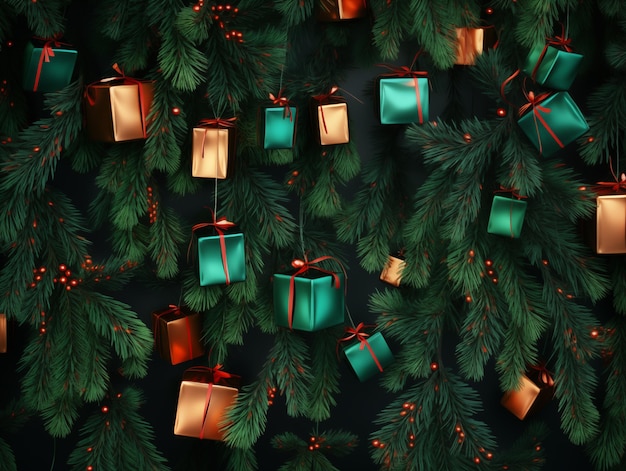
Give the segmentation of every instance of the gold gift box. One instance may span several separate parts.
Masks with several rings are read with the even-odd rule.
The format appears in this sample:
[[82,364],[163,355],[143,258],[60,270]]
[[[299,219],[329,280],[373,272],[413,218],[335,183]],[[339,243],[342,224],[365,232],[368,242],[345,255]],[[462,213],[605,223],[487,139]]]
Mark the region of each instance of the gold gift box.
[[173,306],[163,310],[153,312],[153,329],[155,342],[155,346],[161,357],[175,365],[204,355],[204,347],[201,341],[202,325],[199,313],[190,311],[186,309]]
[[320,21],[337,21],[355,19],[366,16],[367,12],[367,8],[365,0],[318,0],[316,7],[316,18]]
[[401,282],[402,272],[406,265],[406,262],[402,259],[398,258],[394,256],[389,256],[387,262],[380,275],[380,280],[395,286],[399,286]]
[[154,83],[149,81],[138,81],[126,79],[107,79],[87,86],[85,105],[84,109],[88,136],[93,140],[103,142],[118,142],[142,139],[147,138],[148,117],[154,94]]
[[476,57],[481,54],[487,49],[493,46],[496,42],[496,34],[494,28],[471,28],[466,27],[462,28],[456,28],[456,54],[455,65],[475,65]]
[[239,389],[230,386],[192,380],[186,380],[184,375],[180,388],[173,434],[203,439],[223,440],[223,432],[220,426],[224,420],[227,408],[235,404]]
[[503,396],[500,403],[514,415],[521,420],[536,413],[548,402],[552,399],[554,392],[553,380],[550,376],[546,376],[545,380],[534,382],[528,376],[523,375],[520,380],[521,385],[519,389],[507,391]]
[[321,145],[327,145],[342,144],[350,142],[349,136],[348,117],[347,104],[343,102],[339,103],[321,104],[317,105],[317,119],[319,134],[319,140]]
[[622,254],[626,253],[626,194],[619,194],[617,195],[598,195],[596,199],[597,209],[596,213],[595,236],[594,246],[597,254]]
[[192,176],[195,177],[224,179],[228,177],[229,153],[233,139],[232,135],[235,131],[231,128],[195,127],[193,131],[192,158]]
[[7,319],[6,314],[2,313],[0,315],[0,353],[7,353],[7,339],[8,335],[7,330]]

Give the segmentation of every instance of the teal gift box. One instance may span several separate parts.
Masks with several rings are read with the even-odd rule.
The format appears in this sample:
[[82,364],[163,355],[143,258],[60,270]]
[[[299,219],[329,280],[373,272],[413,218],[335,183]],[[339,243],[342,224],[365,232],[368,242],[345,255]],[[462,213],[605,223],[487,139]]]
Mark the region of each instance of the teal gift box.
[[534,47],[528,55],[523,66],[522,70],[527,74],[537,83],[553,90],[568,90],[576,77],[583,55],[560,49],[550,45]]
[[404,124],[417,123],[422,124],[428,120],[429,110],[429,83],[427,77],[379,77],[378,81],[379,109],[379,116],[381,124]]
[[264,149],[285,149],[292,148],[294,144],[296,127],[297,111],[296,107],[267,107],[262,109],[262,144]]
[[[209,225],[200,229],[194,230],[197,245],[199,280],[201,286],[220,285],[246,280],[245,252],[244,234],[232,230],[218,229]],[[222,244],[225,248],[225,252],[222,251]]]
[[562,91],[549,95],[543,99],[539,98],[533,106],[526,105],[529,109],[518,121],[519,125],[530,140],[544,157],[553,154],[581,136],[589,129],[588,125],[582,113],[567,91]]
[[[274,274],[273,287],[274,312],[276,325],[293,329],[312,332],[343,324],[344,320],[345,300],[345,277],[343,273],[334,273],[330,274],[309,268],[306,272],[297,275],[289,274]],[[289,302],[290,296],[290,283],[293,275],[294,281],[294,287],[291,322]],[[336,280],[339,280],[339,286],[336,286]]]
[[46,93],[60,90],[70,83],[73,73],[77,57],[77,50],[60,48],[56,46],[58,43],[54,41],[48,41],[40,47],[37,47],[30,42],[26,44],[24,56],[23,88],[26,90]]
[[377,332],[367,338],[361,338],[356,342],[344,348],[344,353],[352,369],[360,381],[363,382],[371,378],[382,371],[394,361],[393,355],[382,333]]
[[493,234],[500,235],[512,238],[519,238],[521,233],[527,205],[526,201],[497,195],[493,199],[488,225],[487,232]]

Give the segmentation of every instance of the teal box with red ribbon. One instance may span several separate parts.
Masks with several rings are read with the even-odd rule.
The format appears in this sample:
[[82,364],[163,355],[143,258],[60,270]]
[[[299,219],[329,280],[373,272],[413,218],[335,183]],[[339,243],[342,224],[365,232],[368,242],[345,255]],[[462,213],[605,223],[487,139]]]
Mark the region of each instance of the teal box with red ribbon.
[[529,53],[521,70],[527,74],[537,83],[551,89],[564,91],[569,89],[575,79],[583,57],[582,55],[572,52],[569,48],[561,49],[548,43],[544,46],[539,46],[532,49]]
[[268,107],[262,108],[262,123],[260,136],[262,136],[262,145],[264,149],[288,149],[293,147],[295,141],[297,113],[297,108],[286,106],[284,107]]
[[244,281],[246,277],[245,248],[244,235],[236,229],[235,225],[225,220],[219,220],[214,223],[202,223],[194,226],[193,231],[197,245],[199,281],[200,286],[221,285]]
[[561,91],[553,94],[542,94],[536,97],[529,92],[529,102],[520,109],[522,115],[518,122],[519,126],[543,156],[550,156],[574,141],[588,131],[589,127],[584,116],[568,92]]
[[527,202],[523,200],[496,195],[493,199],[487,230],[488,233],[499,235],[512,238],[519,238],[521,233],[527,206]]
[[202,356],[204,352],[204,347],[201,341],[202,335],[202,323],[199,313],[191,311],[185,307],[172,305],[167,308],[152,313],[154,341],[156,349],[162,358],[174,365]]
[[25,46],[24,57],[23,88],[28,91],[41,92],[45,93],[59,91],[70,83],[72,78],[78,54],[76,50],[68,48],[63,48],[59,42],[55,40],[45,41],[42,46],[36,46],[29,41]]
[[292,273],[284,274],[273,274],[273,294],[275,321],[276,325],[292,329],[312,332],[339,325],[344,324],[345,300],[345,274],[310,268],[305,271],[297,270]]
[[379,108],[379,116],[381,124],[404,124],[417,123],[422,124],[429,119],[429,82],[427,77],[418,75],[425,73],[407,70],[405,76],[393,76],[387,75],[381,76],[377,79],[378,85],[377,89]]
[[344,348],[344,353],[349,364],[359,380],[363,382],[384,371],[384,368],[390,365],[394,360],[393,355],[384,337],[381,332],[376,332],[370,336],[362,330],[362,326],[358,326],[354,329],[347,329],[347,336],[341,341],[355,339],[354,343]]

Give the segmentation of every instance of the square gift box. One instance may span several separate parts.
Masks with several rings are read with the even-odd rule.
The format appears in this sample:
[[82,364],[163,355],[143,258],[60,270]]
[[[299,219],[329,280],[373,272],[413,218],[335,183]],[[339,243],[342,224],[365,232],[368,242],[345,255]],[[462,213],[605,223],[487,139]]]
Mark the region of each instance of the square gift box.
[[495,30],[492,26],[487,28],[483,27],[474,28],[468,27],[460,27],[456,29],[456,54],[455,65],[475,65],[476,57],[480,55],[486,50],[494,46],[497,41],[497,35]]
[[581,54],[566,51],[550,45],[537,46],[530,51],[521,70],[531,77],[533,81],[547,88],[564,91],[568,90],[576,77],[579,67],[583,58]]
[[366,16],[367,12],[367,8],[365,0],[317,0],[316,9],[316,18],[320,21],[337,21],[354,19]]
[[521,420],[533,415],[545,406],[545,404],[551,400],[554,394],[554,382],[550,375],[546,372],[534,371],[525,375],[520,378],[520,388],[505,392],[500,403],[514,415]]
[[62,89],[69,84],[72,78],[77,56],[77,51],[73,49],[60,47],[56,41],[50,40],[37,47],[31,42],[27,43],[24,52],[23,89],[38,92],[54,92]]
[[201,124],[193,128],[192,157],[192,177],[225,179],[228,176],[230,163],[234,157],[235,152],[236,134],[236,130],[231,121],[221,120],[209,120],[215,123]]
[[391,351],[381,332],[376,332],[369,337],[358,340],[351,345],[344,348],[344,353],[352,369],[360,381],[363,382],[371,378],[384,370],[384,368],[392,363],[394,359]]
[[228,228],[217,228],[213,225],[207,224],[200,228],[195,228],[193,232],[196,242],[198,256],[197,261],[200,286],[205,286],[225,284],[246,280],[245,246],[243,233],[239,232],[234,225]]
[[294,144],[297,119],[297,107],[277,107],[266,107],[261,109],[261,130],[260,137],[261,143],[264,149],[287,149],[292,148]]
[[380,280],[395,286],[400,286],[402,275],[402,270],[406,267],[406,262],[401,258],[390,255],[380,275]]
[[377,90],[378,94],[379,112],[379,116],[381,124],[404,124],[417,123],[422,124],[429,119],[429,83],[427,77],[401,77],[381,76],[377,78],[378,85]]
[[185,307],[172,306],[152,313],[155,346],[161,357],[174,365],[202,356],[204,352],[204,347],[201,341],[202,335],[202,322],[199,313],[191,311]]
[[500,235],[512,238],[519,238],[521,233],[527,205],[526,201],[497,195],[493,199],[488,225],[487,232],[493,234]]
[[342,97],[332,96],[327,99],[320,101],[314,99],[312,103],[313,115],[313,121],[318,142],[322,145],[327,145],[344,144],[350,142],[349,131],[348,109],[347,104]]
[[593,237],[593,247],[598,254],[626,254],[626,194],[610,194],[608,195],[597,195],[596,200],[595,232],[592,231]]

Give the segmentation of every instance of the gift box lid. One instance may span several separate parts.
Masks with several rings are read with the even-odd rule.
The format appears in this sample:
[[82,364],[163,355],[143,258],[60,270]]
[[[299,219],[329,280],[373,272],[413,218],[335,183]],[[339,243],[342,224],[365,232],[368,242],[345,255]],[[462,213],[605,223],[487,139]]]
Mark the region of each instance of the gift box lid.
[[221,369],[221,365],[217,365],[214,367],[198,366],[194,366],[185,370],[181,380],[200,383],[210,383],[219,385],[238,389],[241,384],[241,376],[226,372]]

